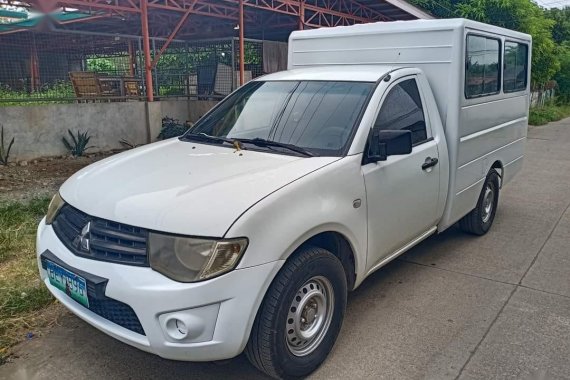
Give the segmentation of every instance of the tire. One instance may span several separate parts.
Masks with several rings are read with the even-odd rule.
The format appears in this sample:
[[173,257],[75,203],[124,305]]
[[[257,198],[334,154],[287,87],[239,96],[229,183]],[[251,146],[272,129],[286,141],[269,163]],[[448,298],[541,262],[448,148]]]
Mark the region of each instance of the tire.
[[499,175],[493,168],[487,176],[477,203],[476,207],[459,221],[460,228],[465,232],[472,234],[481,236],[488,232],[494,220],[498,204],[499,196]]
[[[271,284],[260,307],[253,325],[249,341],[245,350],[247,357],[253,365],[270,376],[279,379],[288,379],[305,377],[321,365],[334,345],[343,321],[346,307],[347,287],[345,272],[339,259],[327,250],[315,247],[306,247],[294,254],[284,265]],[[299,334],[307,334],[304,341]]]

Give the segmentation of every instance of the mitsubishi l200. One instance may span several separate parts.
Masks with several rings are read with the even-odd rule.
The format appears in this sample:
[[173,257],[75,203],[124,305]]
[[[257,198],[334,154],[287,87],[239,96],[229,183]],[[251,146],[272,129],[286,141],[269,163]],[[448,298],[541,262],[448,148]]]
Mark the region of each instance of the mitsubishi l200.
[[66,181],[54,197],[37,233],[37,255],[42,281],[61,303],[90,324],[120,341],[165,358],[190,361],[210,361],[232,358],[244,351],[257,368],[276,378],[302,377],[314,371],[326,358],[334,344],[345,316],[347,292],[357,288],[367,276],[431,235],[458,223],[465,232],[477,235],[488,233],[495,217],[501,188],[521,169],[528,121],[531,37],[525,34],[462,19],[378,23],[293,32],[289,41],[288,70],[255,79],[235,91],[202,118],[183,136],[120,153],[83,169]]

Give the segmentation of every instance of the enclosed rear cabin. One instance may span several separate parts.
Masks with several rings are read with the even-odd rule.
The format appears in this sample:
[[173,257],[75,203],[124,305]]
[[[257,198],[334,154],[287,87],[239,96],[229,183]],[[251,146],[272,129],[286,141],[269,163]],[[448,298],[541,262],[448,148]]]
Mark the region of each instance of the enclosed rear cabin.
[[491,167],[497,168],[503,183],[508,182],[521,167],[528,122],[530,75],[531,36],[510,30],[464,19],[384,22],[295,32],[289,38],[288,69],[317,66],[356,65],[389,65],[399,67],[417,67],[425,72],[435,97],[446,135],[450,162],[449,194],[444,216],[438,230],[443,230],[474,208],[486,175]]

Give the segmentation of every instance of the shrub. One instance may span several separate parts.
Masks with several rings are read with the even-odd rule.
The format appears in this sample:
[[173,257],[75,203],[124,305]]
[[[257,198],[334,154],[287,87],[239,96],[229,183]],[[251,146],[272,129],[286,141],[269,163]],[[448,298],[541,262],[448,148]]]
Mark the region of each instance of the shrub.
[[71,143],[65,138],[67,137],[62,137],[62,141],[65,146],[72,155],[76,157],[79,157],[83,155],[87,149],[91,148],[93,146],[87,146],[91,138],[92,137],[88,135],[88,131],[84,132],[77,131],[77,138],[69,129],[68,132],[71,138]]
[[546,124],[550,122],[557,121],[569,116],[570,116],[570,105],[558,104],[553,103],[555,102],[550,102],[543,106],[531,108],[529,114],[529,124],[537,126]]
[[9,155],[14,142],[14,137],[13,137],[8,145],[6,149],[4,138],[4,128],[2,125],[0,135],[0,164],[5,165],[9,164],[8,163]]
[[192,125],[191,123],[187,122],[183,124],[178,120],[167,117],[162,118],[162,125],[160,133],[157,137],[159,140],[163,140],[179,136],[185,133]]

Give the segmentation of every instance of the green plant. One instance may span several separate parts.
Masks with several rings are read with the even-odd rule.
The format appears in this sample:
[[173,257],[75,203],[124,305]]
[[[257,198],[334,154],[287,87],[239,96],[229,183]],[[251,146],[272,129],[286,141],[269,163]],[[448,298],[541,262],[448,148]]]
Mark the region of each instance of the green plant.
[[2,125],[0,135],[0,164],[5,165],[9,164],[8,163],[9,155],[14,142],[14,136],[11,140],[7,148],[5,147],[4,136],[4,128]]
[[117,71],[117,65],[115,61],[111,59],[107,58],[87,58],[87,71],[104,72],[113,72]]
[[180,85],[161,85],[159,88],[159,94],[162,96],[173,96],[178,95],[183,96],[184,94],[184,88]]
[[71,143],[64,137],[66,136],[62,137],[62,141],[65,146],[73,156],[78,157],[83,155],[87,149],[92,148],[92,146],[87,146],[91,138],[91,137],[88,133],[88,131],[84,132],[77,131],[77,138],[69,129],[68,132],[71,138]]
[[122,138],[119,142],[121,145],[128,149],[132,149],[140,146],[144,144],[137,144],[130,141],[124,138]]
[[34,92],[30,92],[25,90],[16,90],[5,84],[0,84],[0,106],[10,106],[33,105],[47,104],[66,103],[72,102],[75,97],[75,94],[71,82],[60,80],[59,81],[55,81],[50,84],[44,84]]
[[545,103],[545,105],[531,108],[529,114],[529,124],[535,126],[547,124],[547,123],[560,120],[566,117],[570,116],[570,106],[562,104],[556,104],[552,101]]
[[157,138],[160,140],[163,140],[179,136],[183,134],[192,126],[191,123],[187,122],[184,124],[177,120],[169,117],[164,117],[162,120],[162,125],[161,130]]

